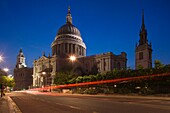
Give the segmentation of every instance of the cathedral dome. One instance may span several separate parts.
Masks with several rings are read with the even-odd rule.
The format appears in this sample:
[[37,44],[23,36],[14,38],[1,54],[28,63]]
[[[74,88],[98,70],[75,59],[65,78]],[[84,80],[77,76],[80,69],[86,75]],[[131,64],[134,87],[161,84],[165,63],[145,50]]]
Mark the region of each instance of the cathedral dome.
[[65,24],[59,28],[57,35],[69,34],[76,35],[81,37],[80,31],[72,24],[71,23],[67,23]]
[[55,39],[52,44],[51,46],[52,48],[52,55],[56,55],[60,57],[64,57],[65,56],[67,57],[71,55],[75,55],[77,57],[81,57],[86,55],[86,47],[85,43],[84,43],[82,38],[80,32],[77,27],[75,27],[72,23],[72,17],[70,12],[70,8],[69,6],[68,11],[66,18],[66,22],[65,24],[61,26],[57,32]]

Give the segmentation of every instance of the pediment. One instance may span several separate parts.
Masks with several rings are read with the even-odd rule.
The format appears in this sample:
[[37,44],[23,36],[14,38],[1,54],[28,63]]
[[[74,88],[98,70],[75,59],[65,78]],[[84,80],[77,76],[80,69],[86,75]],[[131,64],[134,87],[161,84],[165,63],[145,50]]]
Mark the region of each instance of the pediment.
[[38,62],[41,61],[49,60],[49,58],[45,56],[43,56],[37,60]]

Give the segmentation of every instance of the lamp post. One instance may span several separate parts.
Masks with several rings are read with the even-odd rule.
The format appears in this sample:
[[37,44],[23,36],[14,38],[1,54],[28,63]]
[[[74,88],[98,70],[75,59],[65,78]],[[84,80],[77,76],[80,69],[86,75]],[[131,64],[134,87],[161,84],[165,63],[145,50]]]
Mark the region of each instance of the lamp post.
[[[47,85],[47,77],[46,77],[46,72],[42,72],[43,75],[43,79],[45,77],[45,79],[43,80],[44,86],[45,87],[45,85]],[[45,80],[45,81],[44,81]]]
[[[2,91],[4,91],[4,87],[3,83],[0,84],[1,93],[1,97],[4,95],[6,94]],[[6,72],[8,72],[10,70],[7,68],[2,69]],[[1,59],[2,61],[2,56]]]
[[[0,89],[1,89],[1,98],[3,94],[3,91],[2,91],[3,90],[3,86],[2,83],[0,83]],[[2,56],[0,56],[0,63],[3,59]],[[0,82],[2,82],[0,81]],[[1,80],[1,79],[0,79]]]
[[1,98],[3,95],[3,84],[1,82],[0,86],[1,92]]

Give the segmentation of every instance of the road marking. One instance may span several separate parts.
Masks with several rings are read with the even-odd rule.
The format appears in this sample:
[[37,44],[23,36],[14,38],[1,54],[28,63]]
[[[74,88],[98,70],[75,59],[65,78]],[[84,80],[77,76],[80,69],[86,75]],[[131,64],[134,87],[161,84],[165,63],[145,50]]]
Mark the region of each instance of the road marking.
[[[169,106],[160,105],[156,105],[150,104],[146,102],[147,103],[142,103],[146,101],[141,102],[139,101],[132,101],[130,102],[124,102],[122,103],[129,104],[138,105],[147,107],[152,108],[162,109],[166,110],[170,110]],[[151,100],[150,102],[152,102]],[[154,102],[154,101],[153,100],[153,102]]]
[[80,108],[73,106],[68,106],[71,108],[80,110]]
[[73,109],[77,109],[80,110],[80,108],[75,106],[67,105],[62,104],[58,103],[55,103],[55,104],[68,107]]

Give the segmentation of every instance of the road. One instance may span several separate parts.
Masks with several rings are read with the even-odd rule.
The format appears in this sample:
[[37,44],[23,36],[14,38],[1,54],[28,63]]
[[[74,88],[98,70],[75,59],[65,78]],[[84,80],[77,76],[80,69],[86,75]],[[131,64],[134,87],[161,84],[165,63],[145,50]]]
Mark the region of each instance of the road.
[[52,93],[34,92],[14,92],[16,93],[12,93],[9,95],[17,105],[22,112],[23,113],[170,113],[170,100],[166,100],[149,98],[127,97],[129,96],[98,96],[92,95],[94,96],[82,95],[72,95]]

